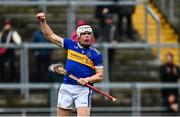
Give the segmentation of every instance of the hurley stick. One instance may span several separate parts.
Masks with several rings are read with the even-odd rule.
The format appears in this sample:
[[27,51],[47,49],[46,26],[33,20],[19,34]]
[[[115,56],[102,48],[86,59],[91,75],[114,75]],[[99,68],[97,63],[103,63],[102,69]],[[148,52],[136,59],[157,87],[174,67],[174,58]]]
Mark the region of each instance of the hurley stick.
[[[78,81],[78,78],[71,74],[67,73],[67,72],[63,67],[62,65],[55,65],[54,67],[54,71],[57,73],[61,74],[66,75],[75,80]],[[92,89],[106,97],[113,101],[113,102],[116,101],[116,98],[115,98],[110,95],[95,87],[89,84],[86,84],[84,85]]]

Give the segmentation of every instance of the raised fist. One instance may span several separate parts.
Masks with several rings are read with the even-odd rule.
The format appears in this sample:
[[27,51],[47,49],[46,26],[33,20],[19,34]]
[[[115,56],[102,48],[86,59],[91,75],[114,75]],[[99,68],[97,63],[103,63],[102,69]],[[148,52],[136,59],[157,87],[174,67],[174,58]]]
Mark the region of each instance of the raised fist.
[[40,21],[44,21],[45,19],[45,14],[43,13],[38,13],[36,16],[36,18]]

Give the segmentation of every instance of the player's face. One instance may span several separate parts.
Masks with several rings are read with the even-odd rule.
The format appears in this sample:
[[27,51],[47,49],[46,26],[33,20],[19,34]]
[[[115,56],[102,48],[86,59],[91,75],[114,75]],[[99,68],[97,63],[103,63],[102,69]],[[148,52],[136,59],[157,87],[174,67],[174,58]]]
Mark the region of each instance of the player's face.
[[4,27],[4,30],[7,31],[11,29],[11,25],[10,24],[6,24]]
[[85,33],[81,33],[79,40],[79,43],[84,47],[89,47],[91,44],[91,42],[93,38],[93,34],[90,32],[83,32]]
[[170,63],[173,61],[173,57],[170,55],[166,55],[167,62]]

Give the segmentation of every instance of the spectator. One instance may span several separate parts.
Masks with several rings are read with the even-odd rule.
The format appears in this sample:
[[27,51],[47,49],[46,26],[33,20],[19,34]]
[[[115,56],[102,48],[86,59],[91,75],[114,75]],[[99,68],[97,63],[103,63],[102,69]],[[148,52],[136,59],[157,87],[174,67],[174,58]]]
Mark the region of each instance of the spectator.
[[[48,68],[51,63],[51,57],[52,49],[43,48],[42,50],[42,48],[38,49],[40,48],[34,50],[34,55],[36,59],[36,70],[34,71],[36,71],[35,75],[36,73],[35,81],[42,82],[42,81],[45,82],[49,81],[51,79],[48,79],[49,73],[48,75],[49,71],[48,73]],[[48,43],[47,39],[44,36],[41,30],[38,28],[34,33],[32,39],[33,42],[38,43]]]
[[[136,39],[134,37],[134,32],[135,32],[133,27],[132,20],[132,14],[133,14],[135,10],[135,6],[133,5],[118,5],[117,7],[116,5],[116,10],[115,10],[117,14],[118,20],[117,26],[120,38],[118,39],[122,39],[118,41],[122,41],[123,37],[128,38],[131,40],[132,40]],[[121,1],[119,2],[124,1],[126,2],[129,1],[131,2],[136,0],[113,0],[116,2]]]
[[[10,48],[0,48],[1,53],[0,56],[0,80],[3,82],[11,82],[16,80],[15,73],[15,58],[17,54],[17,50],[16,52],[13,47],[11,50]],[[17,45],[21,44],[21,37],[17,31],[12,27],[12,24],[10,20],[8,19],[7,18],[4,22],[4,25],[0,33],[0,43],[5,44],[7,45],[12,43],[13,44],[19,44]]]
[[[104,23],[106,24],[104,24],[102,29],[99,29],[99,35],[98,40],[100,43],[105,42],[115,44],[118,42],[116,41],[118,37],[117,36],[117,29],[115,24],[114,23],[113,19],[112,14],[107,14],[104,19],[105,20]],[[109,70],[111,74],[111,65],[114,58],[114,54],[115,50],[114,48],[110,48],[108,49],[109,57],[108,55],[109,61],[109,67],[110,65]]]
[[109,42],[113,43],[111,42],[116,42],[117,38],[117,29],[115,24],[114,23],[112,16],[112,14],[106,14],[104,18],[104,25],[102,26],[102,30],[100,27],[99,31],[100,35],[99,33],[99,40],[98,38],[99,42]]
[[100,5],[96,6],[95,14],[95,18],[98,19],[99,23],[99,26],[98,26],[101,31],[106,23],[105,21],[107,14],[113,14],[114,10],[114,9],[113,5]]
[[[179,66],[175,65],[173,61],[173,54],[169,52],[168,53],[167,52],[165,56],[166,58],[166,63],[164,65],[160,66],[160,72],[161,82],[164,83],[177,83],[180,76],[180,70]],[[167,109],[166,113],[167,112],[170,113],[172,115],[176,115],[178,111],[178,88],[164,88],[161,90],[163,102],[163,107],[164,105]]]

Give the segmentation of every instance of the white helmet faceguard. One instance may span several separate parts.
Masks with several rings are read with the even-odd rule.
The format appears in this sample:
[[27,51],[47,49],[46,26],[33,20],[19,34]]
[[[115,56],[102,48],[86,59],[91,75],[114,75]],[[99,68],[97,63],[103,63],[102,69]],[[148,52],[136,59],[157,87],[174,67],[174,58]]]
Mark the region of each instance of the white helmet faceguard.
[[88,25],[81,25],[83,26],[79,26],[76,31],[78,38],[81,36],[79,35],[86,32],[90,32],[93,33],[92,28]]

